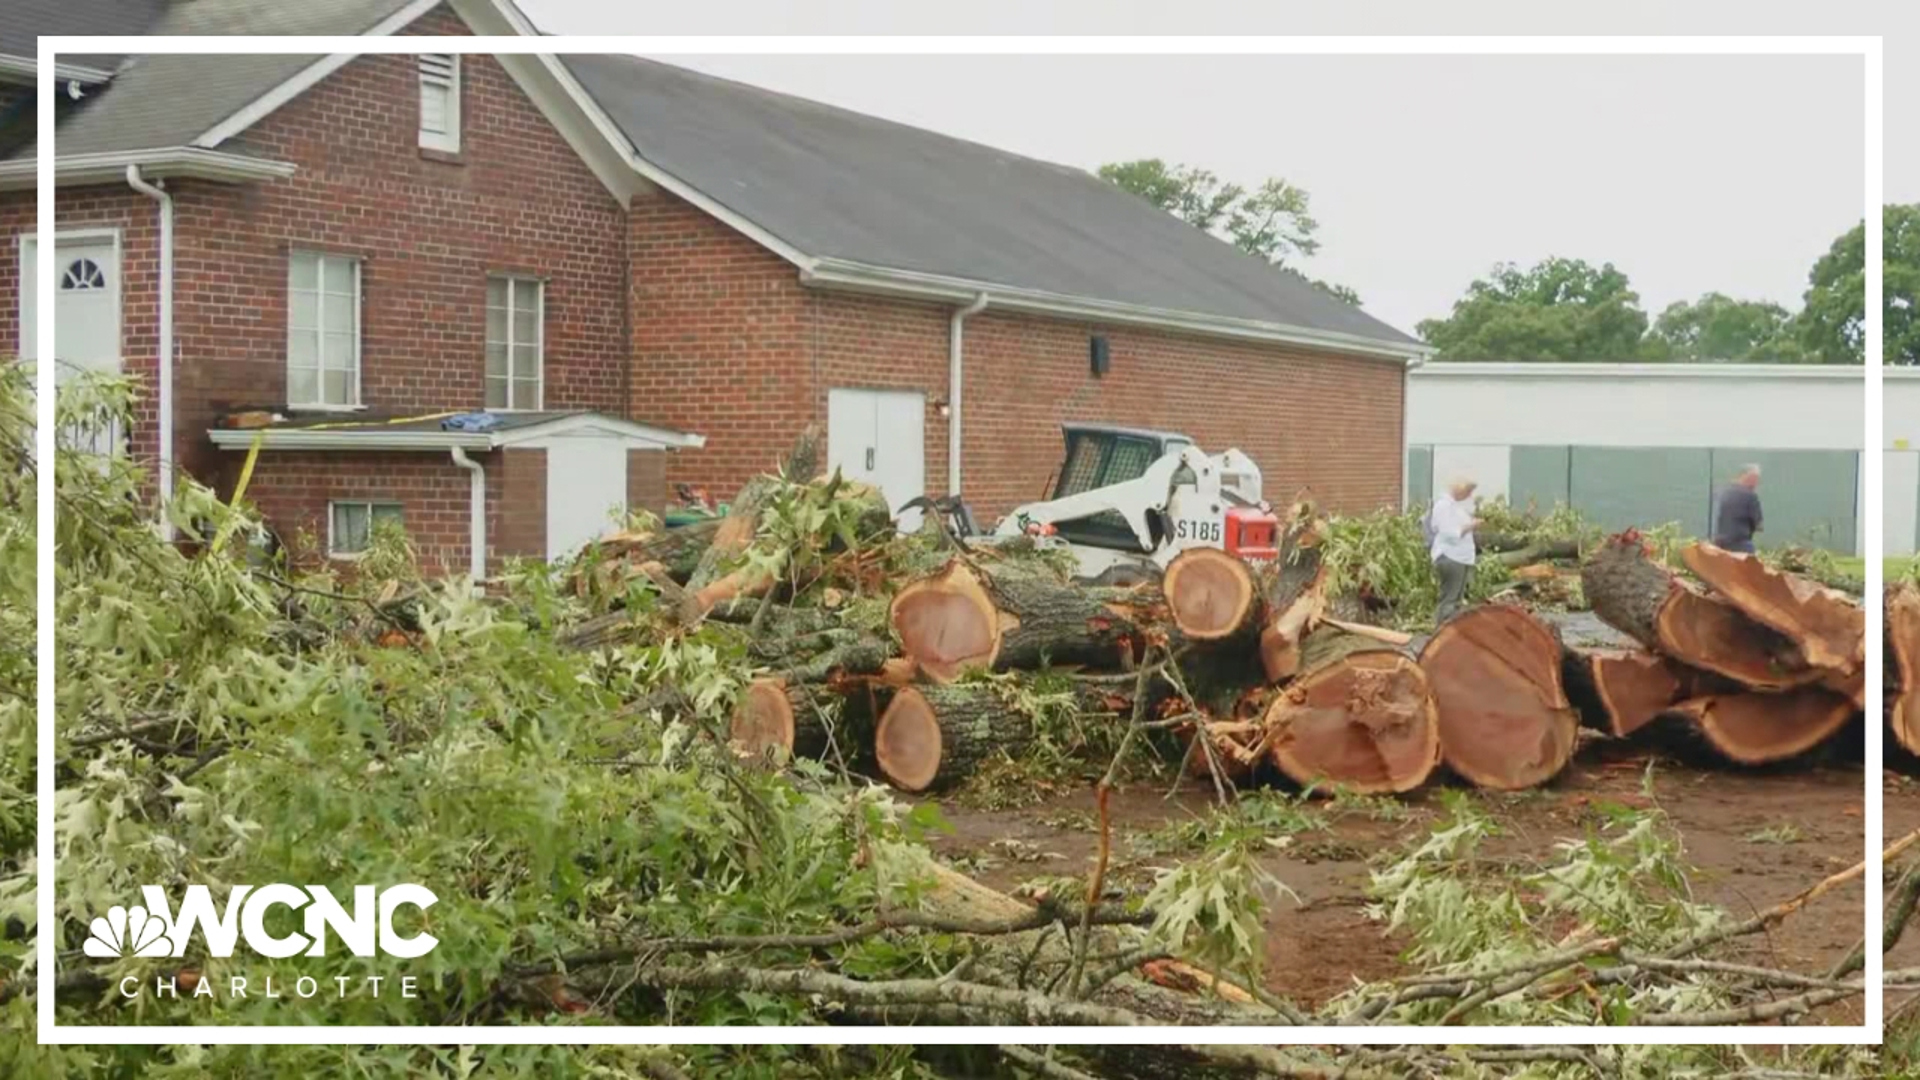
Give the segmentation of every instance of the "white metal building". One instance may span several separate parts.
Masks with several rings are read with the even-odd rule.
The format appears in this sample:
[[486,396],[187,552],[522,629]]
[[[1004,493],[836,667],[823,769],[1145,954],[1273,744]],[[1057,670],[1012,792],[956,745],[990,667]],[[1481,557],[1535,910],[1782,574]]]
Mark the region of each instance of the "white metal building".
[[1908,367],[1885,367],[1883,371],[1884,474],[1883,535],[1886,555],[1910,554],[1920,548],[1920,369]]
[[[1761,543],[1803,543],[1849,553],[1860,553],[1865,406],[1863,367],[1751,364],[1485,363],[1431,362],[1410,372],[1407,408],[1407,501],[1421,503],[1456,474],[1473,476],[1485,497],[1505,496],[1516,506],[1568,503],[1610,529],[1678,522],[1692,535],[1709,535],[1713,493],[1747,462],[1761,464],[1766,527]],[[1906,542],[1910,550],[1920,501],[1920,372],[1904,384],[1911,396],[1903,452]],[[1889,497],[1889,523],[1901,512]]]

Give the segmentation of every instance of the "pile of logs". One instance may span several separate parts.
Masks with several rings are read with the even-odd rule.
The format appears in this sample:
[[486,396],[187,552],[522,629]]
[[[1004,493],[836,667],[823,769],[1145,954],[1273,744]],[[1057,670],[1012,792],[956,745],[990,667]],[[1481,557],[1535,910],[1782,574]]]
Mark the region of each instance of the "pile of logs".
[[1726,758],[1745,764],[1763,764],[1797,756],[1831,737],[1858,715],[1865,701],[1865,609],[1851,597],[1803,577],[1778,571],[1756,557],[1697,542],[1682,551],[1682,561],[1705,588],[1682,579],[1655,560],[1639,535],[1630,531],[1609,538],[1582,568],[1583,588],[1594,613],[1645,650],[1568,649],[1567,678],[1594,724],[1614,736],[1626,736],[1659,720],[1681,723]]
[[[1077,583],[1031,551],[944,543],[915,570],[844,586],[886,604],[885,625],[850,621],[819,595],[840,596],[842,588],[756,576],[739,565],[768,494],[813,472],[805,441],[781,478],[758,480],[733,502],[730,515],[686,536],[618,539],[616,555],[657,585],[674,628],[687,631],[710,618],[749,627],[752,677],[733,711],[730,738],[742,754],[760,760],[809,756],[864,770],[907,792],[935,791],[965,779],[999,752],[1018,757],[1037,737],[1036,674],[1085,721],[1138,725],[1175,736],[1191,771],[1226,783],[1270,766],[1300,785],[1336,786],[1362,793],[1403,793],[1424,784],[1439,763],[1476,786],[1516,790],[1549,781],[1572,759],[1582,724],[1624,737],[1662,717],[1697,733],[1733,762],[1767,763],[1805,751],[1849,722],[1863,697],[1863,615],[1849,597],[1706,544],[1687,549],[1686,564],[1708,589],[1685,582],[1649,556],[1636,534],[1614,536],[1586,560],[1581,581],[1597,615],[1639,643],[1633,650],[1564,643],[1556,627],[1520,605],[1470,606],[1420,642],[1330,602],[1322,556],[1328,521],[1305,501],[1288,509],[1275,561],[1255,567],[1218,548],[1183,551],[1156,582],[1126,587]],[[636,625],[617,612],[566,631],[569,642],[588,648],[620,640]],[[883,512],[861,516],[862,543],[883,549],[897,541]],[[1920,735],[1920,708],[1889,707],[1897,729]],[[1920,645],[1920,593],[1905,598],[1909,637]],[[847,494],[837,477],[813,479],[811,488]],[[1920,647],[1889,653],[1920,661]]]

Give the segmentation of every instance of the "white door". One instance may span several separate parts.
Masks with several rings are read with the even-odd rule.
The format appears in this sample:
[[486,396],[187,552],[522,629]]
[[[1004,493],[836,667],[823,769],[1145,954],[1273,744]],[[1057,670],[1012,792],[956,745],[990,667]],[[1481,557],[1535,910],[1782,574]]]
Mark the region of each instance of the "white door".
[[[58,239],[55,272],[56,351],[60,360],[59,375],[63,380],[79,369],[117,374],[121,370],[120,295],[119,271],[116,243],[111,236]],[[37,358],[38,284],[35,241],[27,238],[22,245],[20,356],[30,360]]]
[[573,555],[585,544],[617,529],[626,511],[627,477],[627,450],[625,444],[615,439],[558,438],[547,444],[546,536],[548,560],[555,560]]
[[[829,394],[828,469],[839,468],[845,477],[877,486],[886,498],[890,509],[898,514],[903,504],[925,493],[924,452],[925,398],[920,392],[853,389],[832,389]],[[904,532],[918,529],[922,515],[916,510],[900,515],[899,526]]]

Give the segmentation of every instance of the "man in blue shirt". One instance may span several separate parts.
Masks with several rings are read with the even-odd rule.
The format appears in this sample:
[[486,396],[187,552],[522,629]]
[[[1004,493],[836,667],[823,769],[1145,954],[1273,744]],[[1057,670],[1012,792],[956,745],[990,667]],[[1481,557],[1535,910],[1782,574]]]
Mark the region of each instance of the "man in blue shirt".
[[1747,553],[1755,553],[1754,535],[1762,529],[1763,521],[1761,503],[1757,493],[1761,470],[1757,464],[1749,464],[1721,493],[1716,503],[1715,522],[1712,534],[1713,543],[1724,550]]

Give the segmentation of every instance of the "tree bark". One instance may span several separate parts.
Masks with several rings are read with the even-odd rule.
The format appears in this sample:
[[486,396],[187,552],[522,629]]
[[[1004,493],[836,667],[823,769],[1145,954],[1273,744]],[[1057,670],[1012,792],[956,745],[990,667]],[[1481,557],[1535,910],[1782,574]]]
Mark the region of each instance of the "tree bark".
[[920,685],[899,690],[882,715],[875,733],[875,757],[882,775],[895,787],[910,793],[941,789],[967,777],[998,748],[1017,754],[1032,739],[1032,719],[1004,700],[991,684],[971,683],[959,685]]
[[1884,606],[1886,719],[1896,740],[1911,753],[1920,754],[1920,588],[1909,581],[1887,586],[1884,593]]
[[1578,718],[1564,691],[1560,642],[1554,631],[1521,608],[1497,604],[1468,608],[1439,627],[1419,655],[1438,706],[1440,752],[1451,770],[1480,786],[1508,791],[1534,786],[1549,780],[1565,767],[1576,745]]
[[1824,672],[1806,665],[1797,648],[1784,636],[1744,615],[1730,603],[1697,590],[1651,560],[1637,533],[1630,531],[1608,539],[1582,569],[1582,587],[1595,615],[1649,648],[1693,668],[1714,672],[1752,688],[1779,691],[1820,682]]
[[1155,589],[1081,586],[1062,580],[1043,568],[1009,564],[977,565],[955,558],[940,572],[912,583],[896,593],[889,609],[890,621],[903,651],[931,681],[949,683],[968,670],[1034,670],[1044,666],[1080,664],[1111,671],[1133,660],[1160,599]]
[[1259,654],[1269,682],[1278,683],[1294,675],[1300,668],[1300,642],[1315,626],[1325,610],[1325,571],[1321,547],[1326,537],[1327,521],[1308,502],[1297,503],[1284,527],[1275,564],[1262,580],[1265,602],[1264,624],[1259,638]]
[[1655,720],[1664,711],[1695,693],[1704,676],[1660,655],[1638,650],[1564,646],[1563,675],[1567,693],[1588,725],[1616,737],[1626,737]]
[[1302,642],[1301,673],[1276,694],[1265,713],[1270,757],[1283,772],[1302,785],[1331,782],[1362,793],[1402,793],[1422,785],[1439,759],[1439,716],[1425,673],[1417,662],[1401,650],[1375,639],[1322,625]]
[[[885,643],[875,638],[853,637],[803,659],[798,651],[785,657],[791,667],[752,681],[742,693],[730,720],[730,741],[751,760],[782,763],[795,757],[820,757],[829,745],[828,719],[838,718],[837,730],[848,731],[850,723],[861,718],[868,678],[880,674],[890,654]],[[851,739],[842,736],[843,752],[851,749]]]
[[1805,666],[1847,673],[1860,669],[1865,664],[1865,620],[1863,607],[1851,597],[1812,580],[1775,570],[1755,555],[1729,552],[1708,543],[1695,543],[1684,550],[1681,557],[1691,571],[1748,618],[1776,632],[1792,642]]
[[1538,562],[1557,560],[1574,560],[1580,557],[1578,542],[1571,540],[1555,540],[1531,544],[1518,548],[1495,552],[1487,557],[1493,561],[1509,567],[1516,567]]
[[1695,729],[1712,747],[1727,758],[1740,764],[1757,765],[1790,759],[1815,747],[1843,728],[1856,713],[1850,700],[1822,687],[1810,686],[1782,693],[1771,693],[1743,690],[1694,697],[1674,705],[1667,714],[1691,721]]

